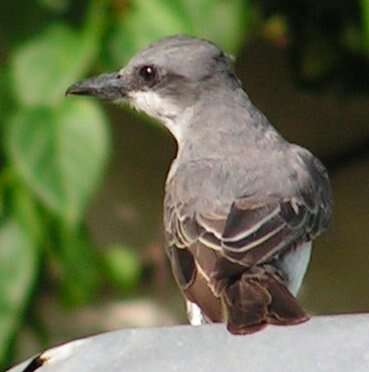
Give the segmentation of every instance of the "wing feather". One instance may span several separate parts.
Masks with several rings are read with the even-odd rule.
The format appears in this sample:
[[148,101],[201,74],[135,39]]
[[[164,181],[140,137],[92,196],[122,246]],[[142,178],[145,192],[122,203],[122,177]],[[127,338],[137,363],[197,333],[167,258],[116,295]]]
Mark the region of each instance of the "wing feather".
[[[320,163],[310,159],[308,153],[302,152],[301,159],[305,162],[304,168],[301,172],[303,179],[295,180],[295,188],[289,189],[287,193],[272,194],[264,193],[247,195],[235,198],[230,206],[211,211],[204,207],[212,204],[208,199],[201,203],[198,199],[208,195],[191,193],[189,197],[179,193],[176,184],[167,187],[164,218],[168,245],[167,249],[172,265],[174,273],[186,296],[198,304],[201,308],[200,283],[207,282],[209,288],[218,299],[223,289],[232,282],[233,278],[242,274],[246,268],[251,268],[261,264],[267,264],[288,250],[312,239],[326,228],[331,214],[331,199],[329,182],[325,169]],[[215,306],[221,306],[217,301]]]
[[260,206],[260,201],[254,207],[253,202],[242,197],[233,203],[228,213],[224,215],[223,219],[212,219],[199,213],[184,217],[178,215],[178,208],[172,208],[172,212],[170,217],[171,223],[167,224],[168,230],[171,236],[170,241],[180,248],[185,248],[198,241],[207,249],[211,249],[219,252],[231,261],[240,263],[246,266],[254,265],[265,260],[289,247],[293,243],[298,243],[309,240],[324,229],[325,209],[319,205],[320,201],[316,200],[313,205],[310,199],[306,204],[303,198],[294,197],[284,201],[269,200],[268,204]]

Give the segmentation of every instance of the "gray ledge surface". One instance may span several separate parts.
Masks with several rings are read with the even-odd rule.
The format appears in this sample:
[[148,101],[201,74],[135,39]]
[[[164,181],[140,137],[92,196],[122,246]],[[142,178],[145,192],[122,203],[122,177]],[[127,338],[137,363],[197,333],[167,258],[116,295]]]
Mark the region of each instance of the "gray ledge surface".
[[[27,371],[48,372],[183,372],[246,372],[365,372],[369,372],[369,314],[346,315],[315,317],[308,322],[298,326],[282,327],[270,326],[258,333],[246,336],[234,336],[229,334],[223,325],[208,325],[199,327],[181,326],[166,328],[138,329],[125,329],[71,342],[49,350],[39,356],[45,361],[43,365],[35,369],[28,367]],[[12,369],[8,372],[22,372],[32,359]]]

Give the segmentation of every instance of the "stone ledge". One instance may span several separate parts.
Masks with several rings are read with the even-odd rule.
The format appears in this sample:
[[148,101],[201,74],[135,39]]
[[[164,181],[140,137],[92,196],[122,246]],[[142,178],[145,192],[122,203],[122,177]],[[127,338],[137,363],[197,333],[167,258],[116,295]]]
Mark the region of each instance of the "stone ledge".
[[[349,315],[327,316],[315,317],[308,322],[298,326],[282,327],[269,326],[261,332],[248,336],[233,336],[228,333],[223,325],[210,325],[198,327],[180,326],[168,328],[136,329],[124,329],[68,343],[42,353],[34,365],[43,360],[44,364],[37,368],[27,368],[27,372],[35,371],[40,372],[180,372],[293,372],[345,372],[349,371],[362,372],[369,372],[369,313]],[[22,372],[29,365],[29,360],[12,369],[8,372]]]

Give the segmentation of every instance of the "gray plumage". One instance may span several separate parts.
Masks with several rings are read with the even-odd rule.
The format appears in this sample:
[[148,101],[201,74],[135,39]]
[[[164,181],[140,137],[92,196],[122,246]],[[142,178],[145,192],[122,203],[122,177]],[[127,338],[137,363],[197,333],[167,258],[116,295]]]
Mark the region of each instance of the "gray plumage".
[[327,227],[331,214],[331,193],[327,173],[323,165],[307,150],[284,140],[250,101],[233,71],[230,58],[217,47],[208,41],[185,36],[176,36],[163,39],[145,49],[132,59],[127,66],[118,72],[78,83],[69,88],[68,93],[93,95],[118,102],[127,102],[163,123],[178,140],[178,153],[167,178],[164,208],[164,223],[167,240],[167,252],[177,281],[190,306],[198,306],[205,321],[226,321],[231,333],[250,333],[268,324],[296,324],[308,318],[294,297],[300,285],[309,260],[311,241]]

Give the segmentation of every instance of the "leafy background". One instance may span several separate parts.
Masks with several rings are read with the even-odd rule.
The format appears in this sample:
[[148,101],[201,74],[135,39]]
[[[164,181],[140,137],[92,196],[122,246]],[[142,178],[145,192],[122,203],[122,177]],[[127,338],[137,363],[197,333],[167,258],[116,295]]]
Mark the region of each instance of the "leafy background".
[[183,33],[209,38],[238,57],[236,68],[251,97],[288,139],[305,145],[322,158],[330,170],[336,198],[335,220],[330,231],[318,241],[312,265],[301,296],[306,307],[313,313],[364,311],[369,308],[368,254],[369,178],[369,1],[289,1],[203,0],[14,0],[0,5],[0,365],[5,366],[57,343],[96,332],[126,326],[144,326],[184,322],[184,313],[161,247],[161,202],[166,171],[175,153],[175,145],[169,135],[143,116],[101,105],[92,100],[64,97],[65,88],[87,75],[116,69],[126,63],[133,54],[150,42],[168,34]]

